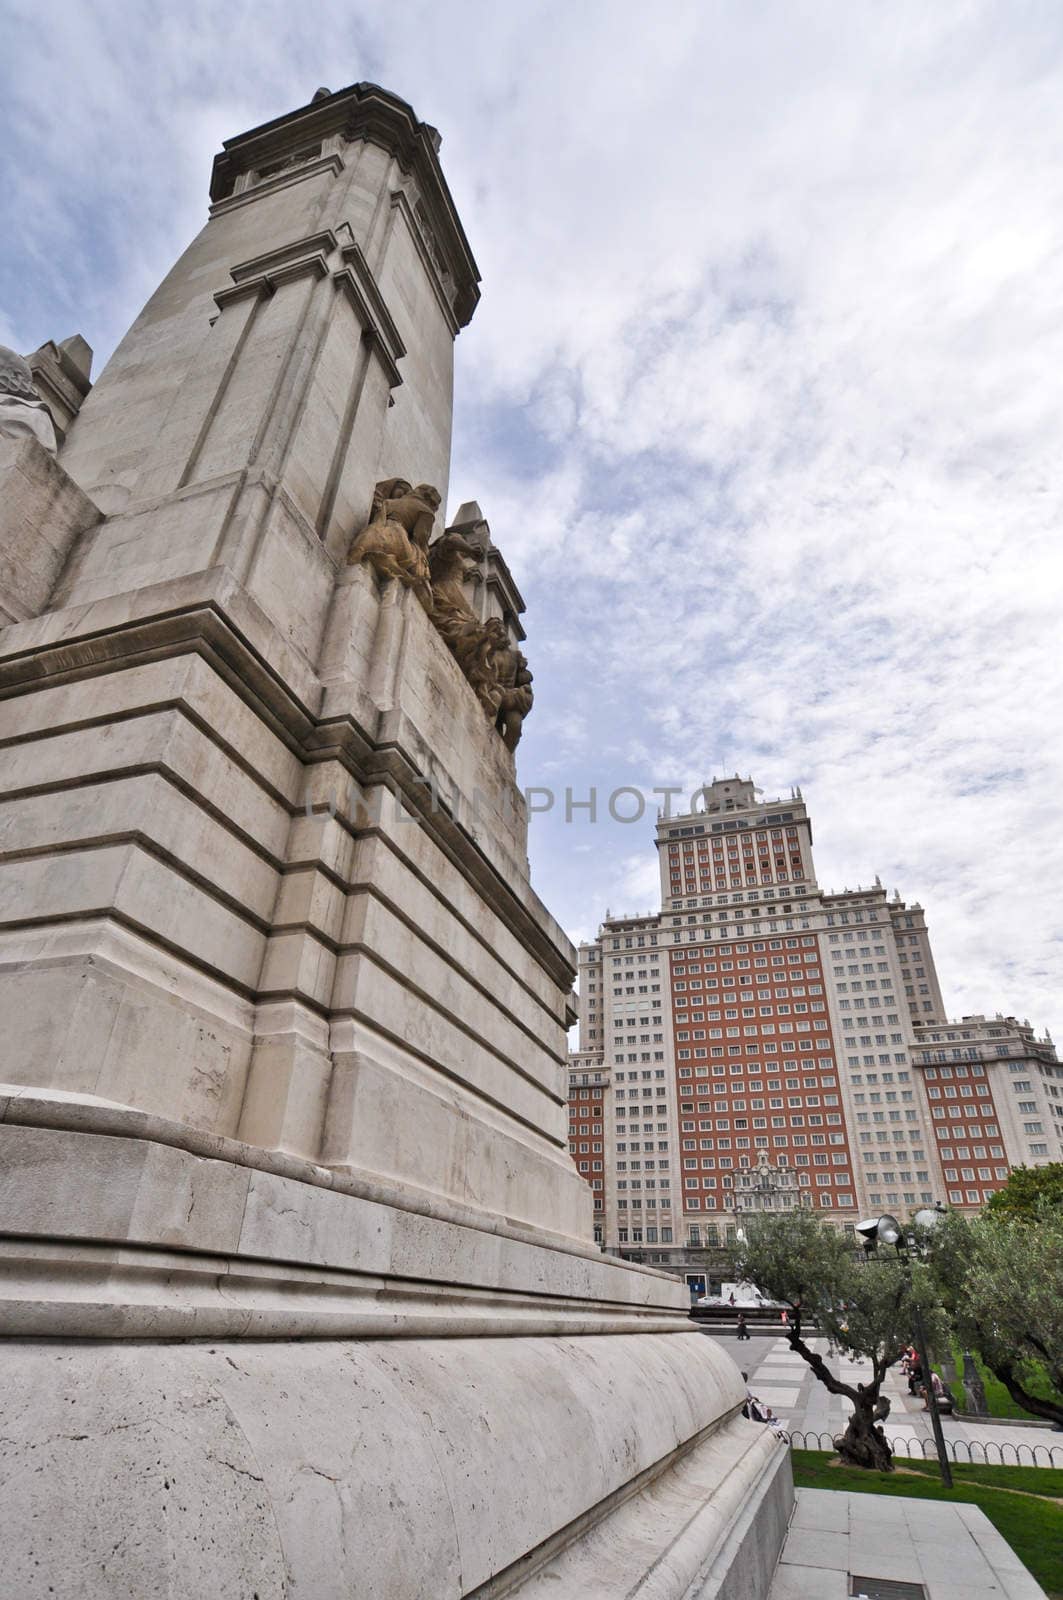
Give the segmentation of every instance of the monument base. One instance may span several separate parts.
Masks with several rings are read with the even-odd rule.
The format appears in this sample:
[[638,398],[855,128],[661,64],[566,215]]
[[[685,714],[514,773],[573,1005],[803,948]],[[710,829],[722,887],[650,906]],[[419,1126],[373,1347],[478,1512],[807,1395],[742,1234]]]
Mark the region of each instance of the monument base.
[[355,1341],[9,1345],[5,1352],[9,1395],[0,1477],[6,1510],[5,1585],[26,1600],[59,1593],[69,1600],[151,1596],[323,1600],[425,1600],[509,1594],[570,1600],[599,1596],[765,1595],[785,1531],[792,1493],[786,1451],[767,1430],[733,1415],[734,1369],[707,1339],[696,1335]]
[[7,1510],[6,1583],[19,1596],[95,1600],[142,1596],[414,1600],[499,1596],[766,1596],[793,1499],[788,1454],[769,1431],[740,1417],[745,1388],[732,1361],[685,1317],[686,1288],[662,1274],[604,1259],[595,1250],[498,1220],[492,1224],[416,1193],[390,1192],[280,1155],[214,1139],[209,1156],[188,1147],[208,1137],[135,1112],[12,1092],[0,1123],[0,1199],[9,1232],[0,1243],[0,1321],[8,1401],[0,1451],[0,1490]]

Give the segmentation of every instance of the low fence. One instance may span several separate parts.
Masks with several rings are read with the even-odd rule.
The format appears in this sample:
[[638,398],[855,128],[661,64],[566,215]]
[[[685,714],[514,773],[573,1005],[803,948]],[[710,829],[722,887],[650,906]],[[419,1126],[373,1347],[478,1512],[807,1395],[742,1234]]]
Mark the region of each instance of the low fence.
[[[959,1440],[945,1440],[947,1457],[956,1464],[971,1464],[1063,1467],[1063,1445],[1051,1446],[1041,1443],[1032,1444],[989,1441],[985,1442],[971,1442]],[[907,1438],[891,1438],[886,1436],[895,1457],[937,1460],[937,1453],[933,1439]],[[841,1435],[828,1432],[806,1432],[797,1430],[785,1435],[791,1448],[814,1450],[832,1450],[836,1448],[835,1441]]]

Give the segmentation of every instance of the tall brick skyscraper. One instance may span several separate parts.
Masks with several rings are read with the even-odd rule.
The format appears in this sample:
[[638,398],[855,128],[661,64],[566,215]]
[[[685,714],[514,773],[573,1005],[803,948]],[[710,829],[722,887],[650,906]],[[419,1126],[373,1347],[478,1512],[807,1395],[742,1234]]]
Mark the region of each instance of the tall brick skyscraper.
[[[662,911],[649,917],[606,919],[597,940],[581,948],[582,1047],[571,1068],[570,1138],[574,1158],[594,1190],[596,1223],[606,1247],[675,1263],[683,1249],[724,1241],[734,1224],[734,1177],[762,1160],[796,1170],[801,1194],[841,1227],[866,1211],[913,1208],[937,1198],[964,1207],[980,1206],[1014,1164],[1049,1159],[1061,1150],[1060,1076],[1052,1048],[1010,1018],[947,1023],[923,911],[881,886],[825,893],[816,881],[810,819],[799,790],[784,800],[762,801],[751,779],[711,782],[695,812],[658,819]],[[595,1120],[581,1116],[583,1096]]]

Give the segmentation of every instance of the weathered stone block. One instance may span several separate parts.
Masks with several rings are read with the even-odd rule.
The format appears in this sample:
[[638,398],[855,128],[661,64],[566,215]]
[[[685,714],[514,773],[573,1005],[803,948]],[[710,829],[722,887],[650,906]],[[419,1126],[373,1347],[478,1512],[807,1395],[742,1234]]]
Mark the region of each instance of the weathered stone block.
[[0,438],[0,504],[3,508],[2,536],[0,540],[0,625],[37,615],[46,604],[75,542],[99,521],[102,513],[50,453],[35,438],[18,439]]

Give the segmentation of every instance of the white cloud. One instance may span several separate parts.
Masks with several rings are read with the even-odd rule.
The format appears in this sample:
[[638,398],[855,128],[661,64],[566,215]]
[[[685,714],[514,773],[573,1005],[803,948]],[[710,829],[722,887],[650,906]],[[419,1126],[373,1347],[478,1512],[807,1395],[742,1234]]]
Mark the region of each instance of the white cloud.
[[[6,100],[16,160],[3,196],[5,236],[19,248],[0,336],[25,348],[80,327],[99,348],[110,345],[202,219],[209,163],[221,139],[307,99],[315,87],[373,76],[405,96],[444,133],[443,160],[485,280],[482,306],[458,345],[458,423],[451,500],[479,499],[525,593],[538,703],[520,753],[523,780],[577,788],[697,780],[736,766],[773,790],[800,780],[813,813],[822,882],[883,879],[926,904],[947,998],[958,1011],[1001,1006],[1056,1025],[1063,872],[1054,819],[1063,786],[1058,386],[1063,350],[1063,19],[1055,8],[957,4],[868,7],[674,3],[656,15],[623,0],[588,5],[384,4],[310,7],[242,0],[224,12],[200,2],[167,19],[145,5],[16,7]],[[563,923],[592,933],[602,912],[654,903],[652,823],[566,827],[554,814],[532,824],[536,885]],[[78,119],[44,113],[40,84]]]

